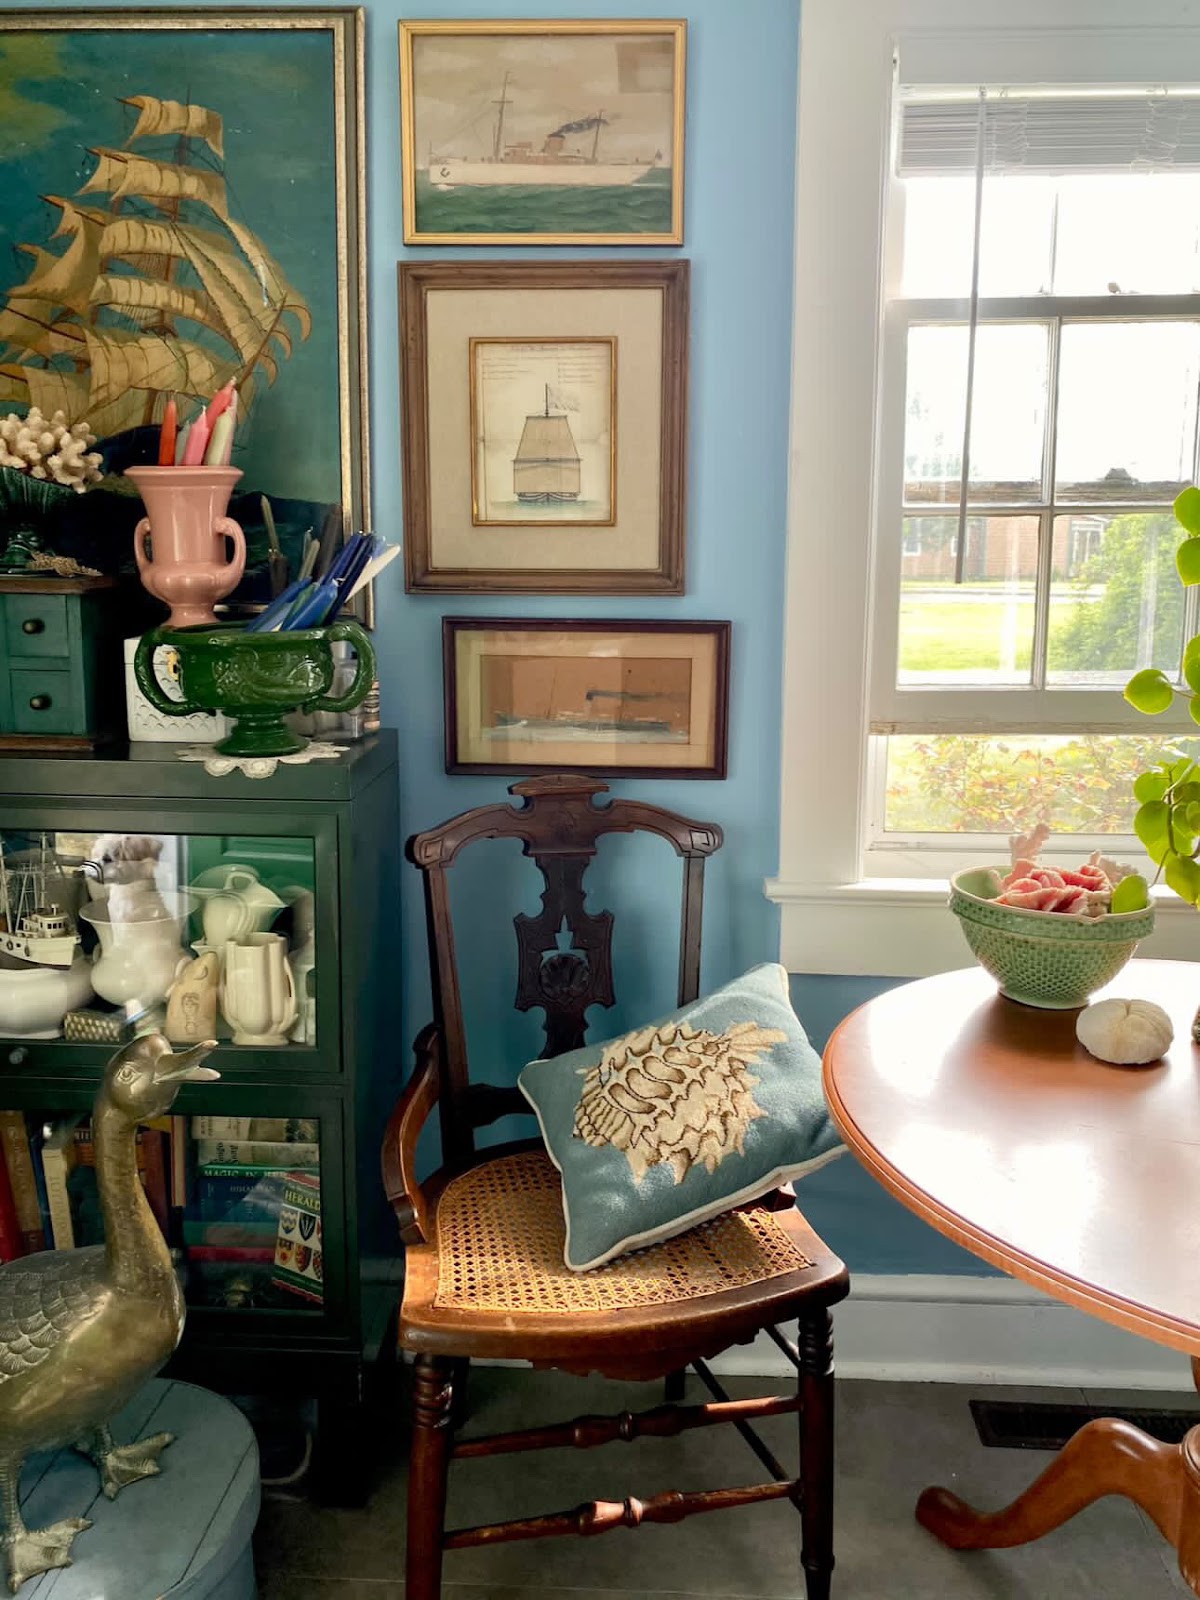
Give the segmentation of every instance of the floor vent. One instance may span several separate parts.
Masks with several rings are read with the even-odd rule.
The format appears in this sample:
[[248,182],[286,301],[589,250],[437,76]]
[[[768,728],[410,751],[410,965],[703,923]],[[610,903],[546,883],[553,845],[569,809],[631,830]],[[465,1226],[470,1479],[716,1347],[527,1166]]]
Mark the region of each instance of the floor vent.
[[988,1447],[1052,1451],[1060,1449],[1074,1433],[1089,1422],[1101,1417],[1116,1417],[1127,1421],[1153,1437],[1168,1443],[1179,1443],[1200,1418],[1195,1412],[1162,1409],[1076,1404],[980,1400],[970,1400],[970,1407],[981,1443]]

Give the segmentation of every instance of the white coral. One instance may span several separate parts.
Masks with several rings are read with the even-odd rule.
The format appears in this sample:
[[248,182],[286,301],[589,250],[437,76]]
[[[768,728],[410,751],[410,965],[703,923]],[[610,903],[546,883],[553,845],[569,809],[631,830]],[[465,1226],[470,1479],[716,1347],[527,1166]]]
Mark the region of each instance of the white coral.
[[0,465],[25,471],[32,478],[60,483],[80,493],[102,477],[101,456],[89,450],[96,440],[85,420],[68,425],[65,413],[56,410],[48,420],[35,405],[23,418],[12,412],[0,420]]

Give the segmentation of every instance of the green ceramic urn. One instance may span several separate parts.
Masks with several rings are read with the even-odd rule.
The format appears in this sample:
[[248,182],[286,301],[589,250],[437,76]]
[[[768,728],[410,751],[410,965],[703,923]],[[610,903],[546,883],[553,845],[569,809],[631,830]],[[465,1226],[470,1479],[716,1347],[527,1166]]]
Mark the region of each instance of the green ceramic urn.
[[[308,742],[289,728],[283,718],[293,711],[349,711],[364,701],[375,675],[375,653],[366,632],[353,620],[339,620],[329,627],[249,634],[241,624],[179,628],[161,627],[141,637],[133,663],[139,688],[156,709],[168,716],[182,716],[199,711],[222,712],[235,722],[231,732],[214,747],[219,753],[237,757],[284,756],[302,751]],[[166,696],[153,671],[153,652],[164,643],[177,651],[182,700]],[[351,644],[358,662],[351,686],[340,696],[329,694],[336,668],[330,645],[337,640]]]

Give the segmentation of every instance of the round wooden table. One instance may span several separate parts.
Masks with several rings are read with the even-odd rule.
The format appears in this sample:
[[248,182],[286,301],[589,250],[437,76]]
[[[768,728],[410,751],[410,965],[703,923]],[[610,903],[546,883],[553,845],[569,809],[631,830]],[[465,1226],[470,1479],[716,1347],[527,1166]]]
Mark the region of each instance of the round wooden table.
[[[944,1234],[1005,1271],[1121,1327],[1186,1353],[1200,1384],[1200,1058],[1190,1030],[1200,999],[1200,964],[1135,960],[1104,993],[1155,1000],[1172,1016],[1176,1039],[1166,1059],[1142,1068],[1118,1067],[1097,1062],[1075,1040],[1076,1011],[1037,1010],[1003,999],[978,967],[905,984],[869,1002],[843,1021],[825,1049],[824,1082],[832,1112],[849,1147],[887,1190]],[[1200,1426],[1178,1446],[1162,1444],[1122,1421],[1102,1418],[1080,1429],[1026,1493],[998,1513],[979,1513],[945,1489],[926,1489],[916,1508],[921,1523],[954,1549],[999,1548],[1035,1540],[1105,1494],[1123,1494],[1144,1508],[1178,1552],[1180,1569],[1195,1593],[1200,1594]]]

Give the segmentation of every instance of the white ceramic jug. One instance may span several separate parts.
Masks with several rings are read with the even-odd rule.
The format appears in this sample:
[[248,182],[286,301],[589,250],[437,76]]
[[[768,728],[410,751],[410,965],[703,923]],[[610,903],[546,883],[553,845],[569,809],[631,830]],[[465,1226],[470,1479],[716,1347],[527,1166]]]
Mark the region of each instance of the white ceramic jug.
[[181,945],[182,922],[187,913],[186,906],[174,901],[169,903],[156,893],[146,893],[130,899],[113,897],[80,909],[79,917],[94,928],[100,941],[91,975],[95,993],[113,1004],[150,1006],[162,1001],[187,956]]
[[254,933],[237,940],[226,940],[221,985],[221,1011],[234,1030],[233,1041],[237,1045],[282,1046],[288,1042],[287,1035],[295,1022],[297,1013],[295,984],[283,936],[269,933]]

